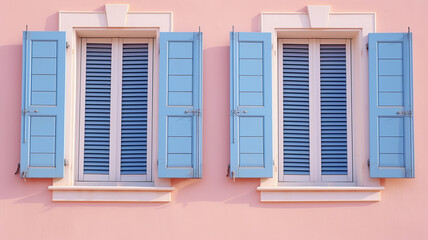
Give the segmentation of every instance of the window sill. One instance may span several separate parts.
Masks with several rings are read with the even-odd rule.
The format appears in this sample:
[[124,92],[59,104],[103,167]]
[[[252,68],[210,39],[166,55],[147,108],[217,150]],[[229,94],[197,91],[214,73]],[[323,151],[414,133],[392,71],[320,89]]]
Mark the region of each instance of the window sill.
[[380,201],[380,191],[384,189],[383,187],[258,187],[257,190],[260,191],[261,196],[260,201],[263,202],[375,202]]
[[52,201],[57,202],[171,202],[171,192],[175,189],[172,187],[127,187],[119,186],[121,187],[103,186],[49,186],[48,189],[52,191]]

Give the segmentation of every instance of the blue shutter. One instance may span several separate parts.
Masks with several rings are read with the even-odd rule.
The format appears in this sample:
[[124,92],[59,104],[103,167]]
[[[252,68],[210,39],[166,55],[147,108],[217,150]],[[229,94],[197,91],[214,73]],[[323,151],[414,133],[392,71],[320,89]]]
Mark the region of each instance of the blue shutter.
[[63,177],[64,160],[64,113],[65,91],[65,32],[23,32],[23,39],[22,103],[21,122],[21,176],[28,178],[59,178]]
[[230,35],[230,106],[231,147],[230,152],[230,174],[232,178],[265,178],[272,177],[273,173],[272,122],[272,92],[271,61],[271,37],[270,33],[240,33],[232,32]]
[[84,138],[84,166],[83,168],[84,174],[100,174],[109,175],[110,137],[110,123],[111,91],[111,69],[112,47],[112,43],[87,43],[86,50],[86,61],[85,98],[85,114],[84,119],[85,123]]
[[374,33],[369,35],[369,83],[370,105],[370,173],[371,177],[385,178],[414,178],[414,158],[413,119],[412,115],[413,107],[412,64],[412,37],[411,33]]
[[321,87],[320,91],[321,97],[321,167],[322,175],[347,175],[348,162],[347,123],[347,104],[346,53],[346,44],[320,44],[320,83]]
[[122,100],[121,145],[121,175],[147,174],[147,135],[148,105],[148,43],[132,44],[126,42],[123,46],[122,81]]
[[159,143],[158,176],[161,178],[201,178],[202,162],[202,33],[160,33],[159,101]]
[[309,175],[310,171],[310,158],[309,153],[310,149],[309,126],[309,44],[284,44],[283,47],[283,133],[283,147],[284,175]]

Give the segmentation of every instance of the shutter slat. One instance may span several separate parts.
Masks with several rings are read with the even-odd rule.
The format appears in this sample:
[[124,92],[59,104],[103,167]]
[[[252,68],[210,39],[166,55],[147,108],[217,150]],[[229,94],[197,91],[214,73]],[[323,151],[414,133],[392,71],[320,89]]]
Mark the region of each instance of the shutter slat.
[[348,175],[347,166],[348,162],[347,149],[347,120],[346,97],[347,93],[346,84],[346,44],[320,44],[320,66],[321,78],[320,80],[321,86],[321,167],[322,175]]
[[[110,131],[110,98],[111,76],[111,44],[87,43],[86,50],[86,60],[85,107],[84,164],[83,170],[84,174],[100,174],[105,175],[109,174]],[[95,61],[90,59],[97,59]]]
[[148,117],[147,113],[148,105],[147,99],[148,95],[148,43],[144,44],[123,44],[122,81],[122,111],[121,134],[121,175],[147,174],[147,130],[142,131],[138,129],[147,129],[147,125]]
[[309,175],[309,122],[309,48],[308,44],[283,44],[283,55],[288,56],[292,55],[295,58],[284,57],[283,60],[283,149],[283,159],[284,163],[283,172],[286,175]]

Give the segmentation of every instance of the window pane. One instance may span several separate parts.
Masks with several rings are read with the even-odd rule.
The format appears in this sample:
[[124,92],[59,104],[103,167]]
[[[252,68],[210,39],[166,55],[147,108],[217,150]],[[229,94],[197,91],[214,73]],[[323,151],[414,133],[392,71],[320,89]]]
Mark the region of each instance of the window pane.
[[139,44],[123,44],[122,81],[122,111],[121,134],[121,174],[126,175],[147,174],[147,132],[148,110],[148,43],[141,43]]
[[111,58],[112,48],[111,44],[88,43],[86,51],[86,72],[85,95],[85,114],[84,147],[84,174],[100,174],[109,175],[110,128],[111,74]]

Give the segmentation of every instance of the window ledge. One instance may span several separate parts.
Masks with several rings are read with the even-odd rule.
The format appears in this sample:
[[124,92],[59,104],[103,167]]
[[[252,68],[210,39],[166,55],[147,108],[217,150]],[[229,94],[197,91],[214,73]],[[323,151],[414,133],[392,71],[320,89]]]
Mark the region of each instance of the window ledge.
[[112,186],[49,186],[48,189],[52,191],[52,201],[57,202],[133,202],[171,202],[171,192],[175,189],[172,187],[130,187],[118,186],[120,187]]
[[375,202],[380,201],[380,191],[384,189],[383,187],[326,187],[258,187],[257,190],[260,191],[261,196],[260,201],[263,202]]

